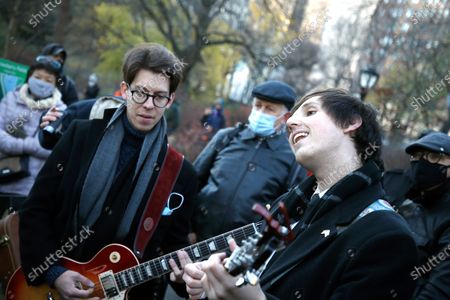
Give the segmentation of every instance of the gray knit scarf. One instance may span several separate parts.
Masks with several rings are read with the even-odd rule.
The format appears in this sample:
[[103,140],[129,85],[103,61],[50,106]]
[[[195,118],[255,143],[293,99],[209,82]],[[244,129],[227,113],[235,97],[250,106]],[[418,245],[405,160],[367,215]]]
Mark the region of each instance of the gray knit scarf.
[[[106,198],[110,190],[114,177],[110,170],[116,170],[119,158],[121,143],[124,136],[124,128],[120,117],[126,110],[126,105],[122,105],[116,111],[108,124],[91,163],[88,170],[81,194],[79,208],[79,215],[78,224],[86,225],[92,227],[100,215]],[[138,160],[133,177],[133,181],[137,180],[129,202],[120,223],[116,237],[121,239],[128,234],[131,225],[149,182],[152,176],[154,165],[157,161],[158,155],[165,139],[167,125],[164,116],[145,137],[140,151]]]

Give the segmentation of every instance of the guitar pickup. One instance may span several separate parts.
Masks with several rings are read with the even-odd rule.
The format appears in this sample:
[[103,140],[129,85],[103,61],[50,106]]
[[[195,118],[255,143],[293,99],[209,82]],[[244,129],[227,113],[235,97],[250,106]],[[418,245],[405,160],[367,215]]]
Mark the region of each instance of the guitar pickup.
[[116,282],[112,271],[108,271],[99,275],[99,278],[104,291],[106,297],[109,299],[113,297],[118,296],[120,293],[119,289]]

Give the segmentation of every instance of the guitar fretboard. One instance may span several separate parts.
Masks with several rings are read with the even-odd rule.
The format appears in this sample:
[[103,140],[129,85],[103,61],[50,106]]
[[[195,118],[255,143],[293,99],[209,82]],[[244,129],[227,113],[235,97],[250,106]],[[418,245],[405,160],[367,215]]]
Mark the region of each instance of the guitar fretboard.
[[[115,274],[113,274],[119,290],[123,291],[140,284],[163,275],[170,272],[171,268],[169,264],[169,259],[174,259],[179,266],[179,259],[175,251],[168,254],[143,263]],[[199,261],[209,257],[211,254],[229,249],[228,238],[231,237],[239,244],[244,240],[252,235],[261,230],[262,222],[253,223],[206,240],[182,249],[187,252],[192,261]]]

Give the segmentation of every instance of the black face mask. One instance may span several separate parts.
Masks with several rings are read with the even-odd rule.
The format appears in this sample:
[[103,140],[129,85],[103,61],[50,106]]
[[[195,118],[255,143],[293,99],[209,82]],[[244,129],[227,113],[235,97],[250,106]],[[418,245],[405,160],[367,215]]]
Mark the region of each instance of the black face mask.
[[413,186],[418,190],[423,191],[443,183],[447,182],[447,170],[448,166],[444,166],[436,163],[431,163],[425,160],[421,159],[420,160],[411,162],[411,173],[413,182]]

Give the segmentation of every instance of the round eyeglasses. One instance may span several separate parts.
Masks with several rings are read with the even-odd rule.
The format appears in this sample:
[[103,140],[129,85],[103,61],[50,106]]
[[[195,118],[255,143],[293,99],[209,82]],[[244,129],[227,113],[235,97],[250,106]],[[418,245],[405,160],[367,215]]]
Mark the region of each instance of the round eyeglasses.
[[48,65],[53,69],[58,72],[60,71],[62,66],[61,63],[47,56],[41,55],[40,55],[36,57],[36,62],[43,64]]
[[128,84],[128,89],[131,94],[131,98],[134,102],[138,104],[142,104],[146,102],[150,97],[154,106],[159,108],[163,108],[167,106],[170,100],[170,97],[165,95],[160,95],[158,94],[154,95],[146,93],[141,90],[137,89],[132,89]]
[[444,155],[441,153],[429,152],[425,152],[419,151],[410,155],[411,162],[412,161],[416,161],[422,159],[424,159],[430,162],[431,163],[439,163],[441,159],[442,159]]

